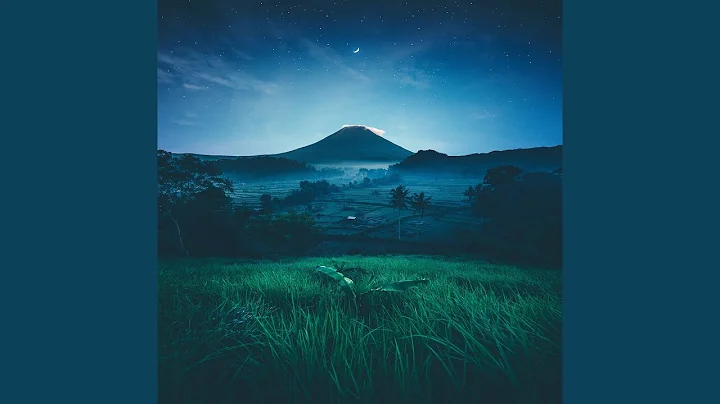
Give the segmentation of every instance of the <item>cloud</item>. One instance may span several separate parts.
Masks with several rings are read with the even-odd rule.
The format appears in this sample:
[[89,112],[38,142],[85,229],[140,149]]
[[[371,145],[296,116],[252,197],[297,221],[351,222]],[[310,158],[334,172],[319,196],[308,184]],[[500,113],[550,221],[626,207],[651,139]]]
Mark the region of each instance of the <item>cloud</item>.
[[393,83],[412,87],[418,89],[426,89],[430,87],[433,76],[431,72],[427,70],[427,64],[420,65],[419,60],[415,58],[417,54],[424,52],[432,48],[433,43],[430,39],[422,42],[401,43],[397,42],[383,44],[378,48],[381,55],[376,66],[380,71],[375,73],[381,75],[384,81],[389,81]]
[[197,123],[193,121],[183,119],[179,120],[174,120],[170,122],[183,126],[193,126],[197,125]]
[[483,43],[488,44],[493,43],[497,41],[497,39],[495,36],[488,34],[482,34],[481,36],[480,34],[480,39]]
[[307,48],[310,56],[321,63],[328,70],[334,70],[338,69],[359,80],[369,82],[370,78],[362,72],[345,65],[340,55],[328,46],[321,46],[307,39],[303,39],[299,42]]
[[232,48],[233,52],[239,57],[245,60],[250,61],[254,60],[254,57],[242,51],[235,48]]
[[204,90],[208,88],[206,87],[200,86],[192,84],[185,83],[183,86],[184,88],[192,90]]
[[173,75],[164,70],[163,70],[158,67],[157,70],[157,81],[160,83],[171,83],[175,80],[173,80]]
[[198,90],[206,87],[210,83],[241,91],[251,90],[267,94],[273,94],[282,89],[280,85],[273,82],[262,80],[225,62],[221,56],[200,54],[191,50],[174,52],[158,52],[158,62],[166,67],[169,71],[161,77],[158,72],[158,80],[178,79],[185,82],[184,87],[188,89]]
[[359,127],[367,129],[371,131],[377,135],[383,137],[386,132],[384,130],[377,128],[364,125],[361,125],[354,124],[350,125],[344,125],[340,128],[355,127]]
[[255,90],[267,94],[274,93],[281,88],[278,84],[259,80],[244,72],[238,71],[223,76],[204,73],[199,73],[195,76],[206,81],[237,90]]
[[345,63],[343,55],[336,51],[324,42],[320,43],[309,39],[306,35],[307,33],[290,24],[275,21],[268,24],[272,36],[276,37],[282,41],[276,47],[276,49],[284,50],[299,47],[307,51],[307,55],[321,64],[323,68],[333,73],[338,72],[343,73],[356,80],[366,83],[372,82],[372,80],[366,73],[361,70],[356,69]]
[[489,111],[488,109],[484,109],[481,111],[477,111],[470,113],[470,118],[476,120],[483,120],[496,117],[497,116],[496,112]]
[[384,60],[390,62],[396,62],[406,60],[414,55],[428,50],[433,46],[433,42],[430,40],[426,40],[421,42],[401,43],[396,42],[386,43],[380,47],[381,52],[384,56]]
[[197,114],[189,111],[184,113],[182,118],[178,119],[171,120],[170,122],[181,126],[194,126],[198,125],[197,118],[200,116]]
[[420,89],[425,89],[429,87],[430,75],[424,71],[420,69],[415,68],[411,69],[407,68],[404,68],[399,71],[398,75],[400,83],[414,87]]
[[[251,61],[255,59],[254,57],[245,51],[237,48],[238,43],[245,48],[252,48],[257,46],[257,42],[250,38],[252,32],[245,31],[244,33],[238,31],[237,35],[233,35],[232,38],[225,35],[221,35],[216,38],[218,44],[222,45],[222,47],[228,49],[237,56],[247,61]],[[249,28],[251,20],[245,21],[249,24],[240,30],[242,31],[246,30]],[[240,24],[241,28],[245,24]]]

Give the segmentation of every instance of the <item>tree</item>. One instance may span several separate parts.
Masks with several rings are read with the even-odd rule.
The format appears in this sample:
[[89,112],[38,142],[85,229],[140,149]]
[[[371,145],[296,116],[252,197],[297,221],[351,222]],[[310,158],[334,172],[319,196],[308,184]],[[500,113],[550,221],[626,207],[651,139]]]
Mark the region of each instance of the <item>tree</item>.
[[518,181],[522,172],[520,168],[510,165],[506,165],[493,168],[487,170],[483,183],[495,190],[499,190],[508,186]]
[[471,205],[471,214],[475,214],[479,205],[481,204],[481,200],[485,197],[490,188],[487,184],[479,183],[474,187],[472,192],[475,198],[475,201],[470,203]]
[[532,172],[523,175],[519,178],[495,187],[485,186],[475,200],[476,206],[474,212],[486,219],[482,227],[484,244],[491,247],[495,253],[514,259],[530,260],[533,264],[544,265],[561,266],[562,260],[562,176],[549,172]]
[[420,192],[420,194],[413,194],[411,201],[411,205],[415,211],[421,211],[421,217],[424,217],[424,211],[429,207],[430,203],[431,197],[425,197],[425,192]]
[[288,212],[275,215],[262,215],[250,218],[246,233],[246,246],[256,254],[264,255],[269,254],[284,254],[289,253],[293,255],[300,253],[316,246],[320,240],[320,233],[311,214],[305,212],[301,213],[292,210]]
[[231,181],[221,177],[222,172],[211,162],[204,162],[196,157],[186,154],[176,158],[169,152],[159,149],[157,153],[158,175],[158,212],[160,217],[167,217],[173,222],[180,246],[186,256],[190,255],[183,239],[183,231],[181,227],[180,218],[184,210],[202,194],[204,201],[213,201],[217,202],[219,193],[226,197],[226,192],[232,192],[233,188]]
[[398,239],[399,241],[401,236],[400,232],[400,228],[401,220],[400,213],[402,209],[406,209],[407,205],[409,189],[406,188],[402,185],[398,185],[398,187],[391,189],[390,193],[391,197],[389,204],[390,206],[398,209]]
[[233,221],[234,211],[231,198],[222,190],[216,187],[212,187],[198,194],[184,207],[182,215],[184,241],[186,246],[193,256],[215,256],[219,254],[224,255],[230,253],[234,248],[239,227],[237,223]]
[[474,194],[475,198],[475,203],[471,205],[471,213],[477,215],[488,217],[495,215],[498,210],[507,210],[507,205],[514,202],[518,195],[518,188],[516,185],[519,183],[522,170],[516,166],[506,165],[488,169],[484,178],[483,183],[476,185]]
[[238,226],[241,227],[245,226],[249,221],[252,216],[252,211],[244,206],[234,208],[233,219]]
[[272,213],[273,209],[273,203],[272,196],[269,194],[262,194],[260,197],[260,201],[261,207],[264,213]]
[[475,195],[475,189],[473,186],[469,186],[463,193],[463,195],[467,197],[470,204],[472,205],[472,200]]
[[306,180],[302,180],[301,182],[300,180],[299,186],[300,192],[306,192],[310,193],[313,192],[313,185],[310,181]]

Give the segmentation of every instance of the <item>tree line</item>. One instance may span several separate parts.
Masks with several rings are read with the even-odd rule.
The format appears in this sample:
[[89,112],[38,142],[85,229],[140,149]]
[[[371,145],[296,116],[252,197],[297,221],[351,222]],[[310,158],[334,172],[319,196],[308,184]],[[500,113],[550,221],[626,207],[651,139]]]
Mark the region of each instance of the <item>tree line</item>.
[[244,207],[234,207],[228,194],[233,192],[233,183],[222,177],[222,172],[213,162],[203,161],[191,155],[174,156],[169,152],[158,150],[158,246],[160,255],[203,256],[235,256],[260,257],[269,254],[298,254],[316,245],[320,235],[312,216],[306,213],[290,212],[278,215],[260,214]]
[[[203,161],[191,155],[174,156],[169,152],[158,150],[158,211],[159,253],[165,255],[202,256],[233,256],[260,257],[270,254],[301,255],[321,242],[322,236],[310,209],[304,212],[289,211],[283,214],[276,211],[300,205],[308,206],[319,197],[339,192],[348,187],[338,187],[324,180],[299,182],[299,187],[281,199],[264,193],[260,198],[260,209],[256,210],[241,206],[234,206],[228,194],[233,193],[233,183],[222,176],[222,172],[213,162]],[[562,170],[523,173],[518,167],[505,165],[487,170],[482,182],[468,188],[463,193],[469,203],[471,215],[484,219],[476,231],[457,240],[457,244],[469,252],[479,251],[501,259],[518,260],[560,266],[562,253]],[[387,204],[398,210],[398,239],[401,234],[401,210],[411,209],[422,217],[432,206],[432,199],[425,192],[413,193],[403,184],[391,189],[387,197]],[[371,179],[366,176],[362,186],[369,186],[386,181],[383,177]]]

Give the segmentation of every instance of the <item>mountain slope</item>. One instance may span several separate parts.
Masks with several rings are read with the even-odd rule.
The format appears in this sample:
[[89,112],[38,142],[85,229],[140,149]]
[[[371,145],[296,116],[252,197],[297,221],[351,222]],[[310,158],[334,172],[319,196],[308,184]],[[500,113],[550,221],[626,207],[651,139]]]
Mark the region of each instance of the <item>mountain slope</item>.
[[272,157],[280,157],[313,164],[323,164],[349,162],[400,162],[414,153],[401,147],[376,134],[366,127],[358,125],[356,126],[347,126],[317,142],[307,146],[283,153],[272,155]]
[[551,147],[538,147],[534,148],[497,151],[486,153],[461,156],[451,156],[431,150],[423,150],[392,166],[391,169],[398,172],[415,173],[443,173],[459,175],[468,175],[472,176],[483,175],[488,168],[504,165],[515,165],[526,171],[533,170],[552,170],[562,167],[562,145]]

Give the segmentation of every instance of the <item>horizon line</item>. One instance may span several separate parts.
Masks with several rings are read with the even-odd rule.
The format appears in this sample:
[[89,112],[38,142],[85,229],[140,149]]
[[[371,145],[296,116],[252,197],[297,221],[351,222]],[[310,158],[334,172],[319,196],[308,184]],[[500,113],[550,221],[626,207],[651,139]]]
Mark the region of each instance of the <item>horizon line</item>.
[[[413,155],[423,151],[433,151],[437,153],[444,154],[450,157],[460,157],[478,154],[488,154],[496,152],[537,149],[560,147],[564,145],[562,143],[552,146],[537,146],[521,148],[494,150],[483,152],[476,152],[459,155],[450,155],[434,149],[421,149],[415,152],[412,152]],[[188,154],[211,157],[266,157],[285,158],[283,157],[275,157],[278,155],[288,153],[297,149],[284,152],[268,154],[244,155],[218,154],[209,154],[193,152],[176,152],[161,148],[156,149],[159,150],[163,150],[172,154]]]

